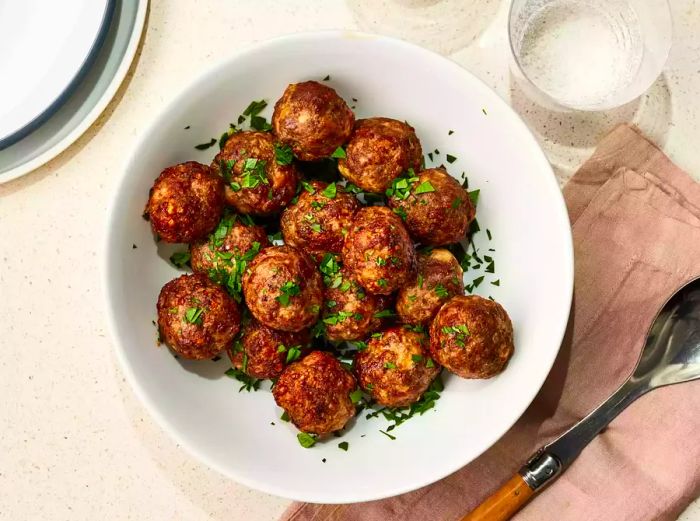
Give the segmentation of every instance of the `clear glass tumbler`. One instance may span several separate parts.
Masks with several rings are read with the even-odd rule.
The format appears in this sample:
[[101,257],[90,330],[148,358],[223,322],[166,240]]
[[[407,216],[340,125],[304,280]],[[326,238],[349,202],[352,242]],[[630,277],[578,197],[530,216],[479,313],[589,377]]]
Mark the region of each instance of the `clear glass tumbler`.
[[509,38],[514,59],[513,72],[529,95],[545,105],[568,109],[596,111],[614,108],[634,100],[647,90],[660,75],[670,52],[672,41],[672,21],[668,0],[513,0],[509,18]]

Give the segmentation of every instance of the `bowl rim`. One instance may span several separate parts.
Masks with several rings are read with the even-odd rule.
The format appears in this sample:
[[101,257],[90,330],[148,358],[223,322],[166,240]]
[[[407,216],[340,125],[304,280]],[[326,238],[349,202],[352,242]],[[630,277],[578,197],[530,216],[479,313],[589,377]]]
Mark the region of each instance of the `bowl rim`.
[[[102,245],[102,280],[105,311],[109,333],[121,368],[134,393],[163,430],[191,456],[197,461],[240,484],[259,491],[296,501],[336,504],[372,501],[397,496],[430,485],[456,472],[480,456],[497,442],[519,419],[540,391],[559,352],[569,320],[574,284],[574,260],[573,241],[568,213],[562,193],[550,164],[533,134],[521,118],[499,94],[470,72],[449,58],[415,44],[397,38],[359,31],[339,30],[323,30],[290,33],[247,45],[221,59],[198,75],[167,102],[140,134],[115,181],[111,198],[107,207],[106,230]],[[481,452],[469,459],[455,458],[432,473],[426,472],[425,479],[407,486],[395,487],[388,486],[379,493],[361,496],[347,492],[342,495],[314,491],[302,497],[281,487],[252,478],[220,463],[202,452],[187,440],[160,410],[155,400],[151,400],[136,377],[128,360],[112,305],[113,285],[109,275],[113,272],[112,237],[111,231],[120,217],[117,204],[132,166],[138,159],[135,154],[158,128],[158,123],[165,114],[196,90],[199,84],[237,61],[241,56],[260,52],[296,41],[334,39],[340,38],[365,38],[402,48],[412,53],[421,53],[433,60],[441,60],[457,74],[494,99],[508,115],[516,127],[531,139],[531,151],[542,166],[541,175],[546,178],[558,209],[557,221],[562,229],[562,238],[566,247],[564,254],[566,265],[562,267],[567,283],[562,287],[563,301],[568,303],[555,325],[559,345],[548,357],[540,360],[539,365],[547,370],[539,383],[521,391],[529,396],[506,425]]]

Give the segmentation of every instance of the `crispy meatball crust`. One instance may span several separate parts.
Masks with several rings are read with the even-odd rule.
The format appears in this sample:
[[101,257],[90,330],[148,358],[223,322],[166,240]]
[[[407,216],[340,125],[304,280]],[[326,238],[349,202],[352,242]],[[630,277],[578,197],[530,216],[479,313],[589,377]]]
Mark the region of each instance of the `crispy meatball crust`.
[[324,323],[325,337],[330,341],[344,341],[363,340],[373,332],[381,328],[386,323],[386,318],[374,316],[379,313],[390,308],[391,304],[391,297],[383,295],[375,295],[368,293],[347,270],[343,269],[340,273],[342,281],[340,284],[333,284],[325,288],[323,317]]
[[435,249],[427,253],[419,253],[418,258],[418,272],[416,278],[410,283],[400,289],[397,296],[396,308],[399,318],[403,323],[419,325],[426,325],[431,321],[442,305],[454,296],[464,294],[463,271],[457,259],[447,249]]
[[[466,235],[470,224],[474,219],[476,211],[468,194],[455,179],[442,169],[427,169],[418,174],[418,181],[412,184],[410,196],[404,200],[396,195],[389,197],[388,204],[391,208],[404,210],[406,217],[406,226],[413,238],[419,242],[428,245],[436,246],[456,243]],[[416,195],[414,190],[423,183],[429,183],[434,190]]]
[[275,105],[272,120],[273,131],[280,141],[291,146],[296,157],[303,161],[315,161],[329,156],[350,137],[354,123],[354,115],[346,103],[332,88],[314,81],[308,81],[295,84],[290,84]]
[[[209,359],[224,349],[233,339],[240,329],[241,316],[237,304],[225,291],[202,274],[184,275],[165,284],[161,290],[157,304],[158,325],[161,337],[166,344],[181,356],[188,359]],[[187,313],[193,309],[199,312],[198,316],[190,314],[189,319]]]
[[300,249],[319,262],[326,252],[340,255],[345,235],[350,229],[354,215],[359,208],[359,203],[355,196],[344,191],[342,187],[336,185],[332,197],[324,195],[324,190],[328,189],[328,184],[318,181],[310,181],[300,195],[298,201],[285,209],[281,218],[280,225],[285,243]]
[[258,251],[270,246],[269,240],[265,230],[261,226],[244,224],[236,215],[224,217],[217,230],[226,231],[223,236],[210,235],[207,239],[190,244],[190,261],[193,271],[207,274],[211,270],[224,270],[229,273],[234,269],[236,260],[255,248],[255,243],[258,243]]
[[225,194],[226,202],[242,214],[265,216],[280,212],[291,200],[295,195],[300,176],[294,163],[287,165],[281,165],[277,163],[274,150],[274,138],[270,132],[243,131],[232,134],[225,143],[223,150],[216,155],[210,167],[226,180]]
[[273,379],[278,377],[284,369],[290,348],[300,349],[302,356],[306,352],[310,338],[309,330],[298,332],[288,332],[273,330],[253,318],[243,325],[240,336],[233,345],[227,348],[227,353],[233,366],[242,370],[251,377],[262,379]]
[[295,332],[300,331],[312,325],[319,316],[323,295],[323,284],[321,276],[311,259],[300,251],[290,246],[274,246],[265,249],[254,258],[243,275],[242,282],[245,301],[254,317],[267,326],[278,330]]
[[414,247],[401,219],[388,208],[375,206],[361,208],[356,214],[350,231],[345,238],[342,255],[344,265],[354,277],[370,294],[389,294],[405,284],[413,278],[416,268],[416,255]]
[[449,370],[464,378],[489,378],[501,372],[512,355],[514,350],[512,323],[508,315],[501,305],[493,301],[475,295],[455,297],[442,306],[431,325],[430,334],[430,351],[434,359]]
[[371,395],[379,404],[389,407],[405,407],[417,401],[440,371],[440,367],[429,359],[428,338],[424,333],[412,331],[404,327],[393,327],[383,332],[381,337],[371,339],[366,348],[356,355],[354,365],[355,374],[361,387]]
[[146,209],[146,213],[150,221],[153,230],[163,241],[171,243],[188,243],[206,236],[219,222],[224,208],[223,183],[206,165],[191,161],[169,167],[163,170],[152,187]]
[[377,117],[357,121],[352,135],[346,147],[346,157],[338,162],[340,173],[348,180],[367,192],[382,193],[391,185],[392,181],[410,168],[419,171],[422,161],[422,151],[420,142],[411,126],[403,122],[389,118]]
[[300,431],[316,434],[327,434],[342,429],[355,414],[355,408],[349,395],[356,387],[356,380],[330,353],[315,350],[301,360],[291,364],[283,371],[272,391],[277,404],[285,410],[291,420]]

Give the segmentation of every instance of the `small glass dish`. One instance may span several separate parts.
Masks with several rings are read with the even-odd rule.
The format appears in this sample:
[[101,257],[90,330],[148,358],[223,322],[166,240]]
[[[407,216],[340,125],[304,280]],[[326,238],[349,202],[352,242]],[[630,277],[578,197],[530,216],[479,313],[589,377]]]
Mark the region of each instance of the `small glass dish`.
[[672,19],[668,0],[512,0],[509,18],[509,38],[514,61],[512,71],[527,94],[543,105],[561,109],[599,111],[615,108],[634,100],[646,91],[662,73],[672,45]]

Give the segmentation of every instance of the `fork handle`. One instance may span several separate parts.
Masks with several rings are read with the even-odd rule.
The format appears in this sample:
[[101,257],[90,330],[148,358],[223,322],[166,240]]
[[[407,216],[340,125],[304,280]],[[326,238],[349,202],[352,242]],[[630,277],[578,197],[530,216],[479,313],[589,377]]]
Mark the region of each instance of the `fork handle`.
[[535,492],[525,481],[520,474],[516,474],[495,492],[480,504],[475,510],[463,517],[461,521],[505,521],[509,519],[528,502]]

